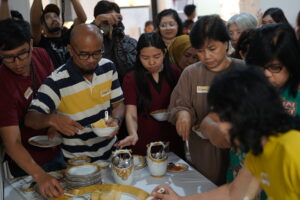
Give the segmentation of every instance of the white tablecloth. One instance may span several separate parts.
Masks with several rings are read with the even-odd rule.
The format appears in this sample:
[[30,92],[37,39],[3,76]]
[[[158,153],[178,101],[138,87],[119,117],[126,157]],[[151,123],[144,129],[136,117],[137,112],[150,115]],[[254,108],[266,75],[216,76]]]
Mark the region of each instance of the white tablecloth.
[[[181,172],[167,172],[166,176],[159,178],[152,177],[149,172],[147,167],[135,171],[134,178],[134,183],[131,185],[142,189],[149,193],[153,190],[153,188],[159,185],[168,185],[172,187],[178,194],[183,196],[198,193],[204,192],[212,189],[216,187],[214,184],[205,177],[191,167],[188,168],[188,170]],[[13,180],[9,181],[10,182],[6,181],[4,194],[5,196],[5,200],[18,200],[24,199],[29,200],[42,199],[38,193],[34,192],[23,192],[20,188],[25,184],[29,184],[33,179],[29,176],[26,177]],[[111,169],[107,169],[102,171],[102,179],[104,184],[114,184]],[[169,153],[168,162],[179,163],[186,163],[173,153]]]

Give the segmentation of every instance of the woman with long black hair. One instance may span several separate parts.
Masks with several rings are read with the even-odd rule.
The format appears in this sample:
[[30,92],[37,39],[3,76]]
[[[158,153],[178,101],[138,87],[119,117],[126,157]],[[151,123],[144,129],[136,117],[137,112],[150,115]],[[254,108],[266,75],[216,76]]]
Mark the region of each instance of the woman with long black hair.
[[158,121],[151,117],[150,112],[168,108],[171,93],[176,84],[180,74],[180,72],[175,66],[171,66],[167,52],[163,41],[158,33],[144,33],[140,38],[137,44],[137,56],[135,68],[132,72],[127,74],[124,79],[123,86],[126,109],[126,123],[129,136],[117,143],[117,145],[122,147],[124,146],[133,145],[133,153],[144,155],[146,154],[146,145],[155,141],[170,141],[170,150],[181,156],[183,155],[183,144],[179,136],[177,135],[175,127],[166,121]]

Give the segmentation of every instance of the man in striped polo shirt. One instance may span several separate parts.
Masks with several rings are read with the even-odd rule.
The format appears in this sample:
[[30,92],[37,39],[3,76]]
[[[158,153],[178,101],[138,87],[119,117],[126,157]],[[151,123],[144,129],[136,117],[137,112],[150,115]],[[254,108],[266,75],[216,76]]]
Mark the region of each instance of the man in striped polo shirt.
[[124,115],[123,93],[119,83],[117,71],[113,63],[106,59],[102,58],[103,50],[103,37],[97,26],[90,24],[82,24],[77,26],[72,30],[70,44],[68,47],[71,57],[66,64],[55,70],[44,82],[39,89],[35,99],[32,102],[24,124],[36,129],[51,127],[60,132],[63,137],[62,151],[66,159],[81,156],[88,156],[93,160],[91,161],[108,159],[111,154],[111,149],[115,143],[117,130],[108,137],[100,137],[94,134],[89,125],[103,118],[105,111],[109,111],[111,117],[108,122],[108,125],[119,124]]

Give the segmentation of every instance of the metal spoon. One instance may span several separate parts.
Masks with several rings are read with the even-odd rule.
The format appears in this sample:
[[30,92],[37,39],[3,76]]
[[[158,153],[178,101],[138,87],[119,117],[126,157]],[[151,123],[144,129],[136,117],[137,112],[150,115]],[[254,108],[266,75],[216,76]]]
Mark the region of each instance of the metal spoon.
[[105,111],[105,116],[104,120],[107,121],[109,120],[109,115],[108,111]]

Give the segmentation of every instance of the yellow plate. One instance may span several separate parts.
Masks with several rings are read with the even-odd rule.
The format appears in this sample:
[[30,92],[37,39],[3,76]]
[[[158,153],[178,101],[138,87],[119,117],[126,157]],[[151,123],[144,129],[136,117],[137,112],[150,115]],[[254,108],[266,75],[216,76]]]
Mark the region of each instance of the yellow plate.
[[[147,199],[150,195],[148,193],[141,189],[132,186],[115,184],[104,184],[100,185],[94,185],[80,188],[68,191],[68,193],[75,195],[81,195],[88,196],[93,200],[100,200],[104,199],[115,200],[120,200],[123,195],[130,197],[125,199],[139,200],[143,200]],[[64,196],[62,196],[58,198],[53,198],[53,200],[63,200],[72,199],[68,196],[62,195]]]

